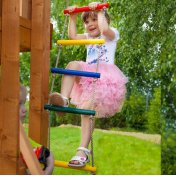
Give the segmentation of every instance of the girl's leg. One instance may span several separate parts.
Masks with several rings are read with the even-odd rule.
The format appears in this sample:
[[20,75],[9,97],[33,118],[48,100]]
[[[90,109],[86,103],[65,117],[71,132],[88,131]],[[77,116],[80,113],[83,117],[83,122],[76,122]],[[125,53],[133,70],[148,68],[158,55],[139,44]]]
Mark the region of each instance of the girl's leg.
[[[81,140],[80,147],[88,148],[89,142],[90,144],[91,134],[91,128],[89,116],[83,115],[81,115]],[[77,151],[76,156],[86,157],[85,153],[82,151]],[[76,164],[75,165],[79,164],[79,161],[73,160],[72,160],[68,163],[72,164]]]
[[[89,142],[90,144],[91,134],[91,121],[90,116],[86,115],[81,115],[81,140],[80,147],[83,147],[88,148]],[[84,109],[91,109],[92,102],[90,101],[88,101],[84,103],[81,108]],[[93,125],[92,129],[94,127],[94,123]]]
[[[80,78],[79,76],[63,75],[61,85],[61,96],[59,93],[55,92],[51,94],[50,95],[49,100],[50,98],[50,103],[54,105],[64,106],[68,104],[68,99],[70,96],[71,91],[75,81],[78,81],[79,83]],[[75,70],[81,70],[80,64],[76,61],[73,61],[68,64],[66,68],[68,69]],[[62,115],[65,113],[57,112],[58,115]]]
[[[69,98],[70,96],[71,91],[75,81],[79,81],[79,77],[77,76],[63,75],[61,85],[61,94],[65,97]],[[77,70],[81,70],[81,68],[78,62],[76,61],[72,61],[74,62],[70,62],[67,66],[66,69]]]
[[[91,128],[91,122],[90,116],[85,115],[81,115],[81,140],[80,147],[88,148],[91,138],[92,129]],[[86,157],[85,153],[82,151],[77,151],[76,156]],[[89,101],[88,104],[86,102],[86,106],[81,107],[83,108],[88,109],[92,106],[89,105],[91,105]],[[72,160],[74,161],[70,161],[69,163],[77,165],[75,164],[79,164],[79,161]],[[94,124],[92,124],[93,125],[92,127],[93,129],[94,128]]]
[[83,147],[88,148],[89,143],[91,138],[91,128],[90,121],[90,117],[85,115],[82,115],[81,118],[81,141],[80,146]]

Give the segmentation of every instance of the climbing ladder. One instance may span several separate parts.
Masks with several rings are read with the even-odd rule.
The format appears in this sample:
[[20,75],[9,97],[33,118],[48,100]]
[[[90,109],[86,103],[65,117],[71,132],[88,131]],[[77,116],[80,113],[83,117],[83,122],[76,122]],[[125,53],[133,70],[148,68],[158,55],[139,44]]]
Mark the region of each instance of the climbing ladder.
[[[86,109],[82,109],[67,107],[53,105],[49,104],[45,104],[44,107],[45,111],[46,110],[61,112],[65,112],[69,113],[78,114],[88,115],[92,117],[95,116],[96,112],[93,110]],[[51,68],[51,72],[55,74],[61,74],[75,76],[92,77],[90,78],[96,79],[100,78],[100,73],[94,72],[80,71],[76,70],[72,70],[60,68]],[[57,43],[59,46],[62,45],[81,45],[96,44],[100,45],[105,43],[105,40],[103,39],[92,39],[90,40],[86,39],[84,40],[58,40]],[[55,166],[60,167],[76,169],[80,170],[89,171],[94,174],[96,173],[96,168],[94,165],[93,160],[92,162],[92,166],[88,165],[85,166],[80,168],[81,167],[72,167],[68,166],[68,162],[60,161],[56,160],[55,162]],[[79,7],[75,8],[75,11],[71,12],[72,13],[77,13],[87,11],[91,11],[91,9],[87,6],[83,7]],[[99,10],[103,8],[108,8],[110,4],[106,3],[102,3],[104,4],[99,4],[96,9],[97,10]],[[68,14],[70,13],[68,10],[64,10],[64,14]]]

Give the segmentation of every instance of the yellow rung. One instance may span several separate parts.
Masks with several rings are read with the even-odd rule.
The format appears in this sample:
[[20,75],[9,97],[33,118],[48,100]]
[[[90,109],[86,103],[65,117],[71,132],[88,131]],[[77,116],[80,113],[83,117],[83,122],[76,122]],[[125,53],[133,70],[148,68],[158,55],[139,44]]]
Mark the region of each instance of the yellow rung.
[[105,42],[105,40],[103,39],[83,39],[79,40],[58,40],[57,43],[59,45],[80,45],[95,44],[104,44]]
[[96,167],[93,167],[89,165],[87,165],[83,167],[72,167],[68,166],[68,162],[55,160],[54,165],[58,167],[61,167],[74,169],[88,171],[95,173],[96,171]]

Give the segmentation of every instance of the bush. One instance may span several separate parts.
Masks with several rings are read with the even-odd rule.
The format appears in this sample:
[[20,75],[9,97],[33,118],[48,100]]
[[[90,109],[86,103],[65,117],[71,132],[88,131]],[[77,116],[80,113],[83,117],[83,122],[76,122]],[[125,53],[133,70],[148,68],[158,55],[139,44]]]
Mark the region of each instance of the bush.
[[163,175],[175,175],[176,173],[176,142],[175,144],[176,138],[176,121],[172,120],[170,120],[170,122],[167,120],[165,128],[162,133],[162,158],[161,164],[162,172]]
[[126,119],[126,123],[127,127],[134,128],[138,130],[145,130],[146,128],[146,124],[147,120],[145,114],[145,109],[146,103],[144,95],[143,95],[139,92],[135,90],[133,90],[130,97],[125,102],[123,109],[123,114],[124,114]]
[[156,133],[161,133],[161,88],[159,87],[160,88],[155,88],[154,91],[154,96],[152,100],[150,102],[150,106],[148,112],[146,112],[147,126],[147,130],[148,128],[149,132]]

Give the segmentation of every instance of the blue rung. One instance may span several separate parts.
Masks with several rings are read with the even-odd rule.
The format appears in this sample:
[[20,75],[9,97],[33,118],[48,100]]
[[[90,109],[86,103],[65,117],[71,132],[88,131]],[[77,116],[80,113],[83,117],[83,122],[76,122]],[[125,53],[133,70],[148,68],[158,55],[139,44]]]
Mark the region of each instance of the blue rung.
[[78,114],[91,115],[95,116],[96,112],[93,110],[80,109],[76,108],[66,107],[53,105],[47,104],[45,106],[44,104],[44,109],[53,111],[64,112],[76,114]]
[[81,76],[88,77],[100,78],[100,73],[92,72],[83,71],[73,70],[58,68],[51,68],[51,72],[54,73],[64,74],[69,75]]

